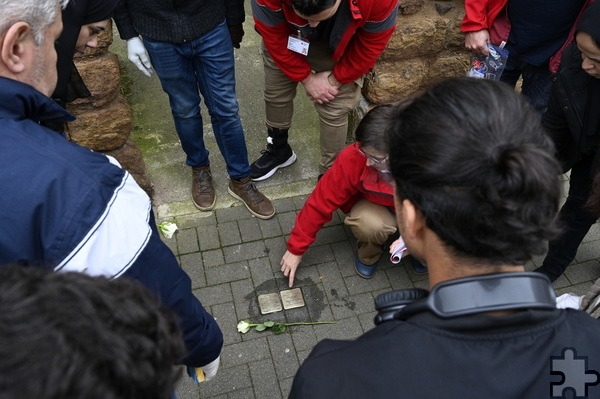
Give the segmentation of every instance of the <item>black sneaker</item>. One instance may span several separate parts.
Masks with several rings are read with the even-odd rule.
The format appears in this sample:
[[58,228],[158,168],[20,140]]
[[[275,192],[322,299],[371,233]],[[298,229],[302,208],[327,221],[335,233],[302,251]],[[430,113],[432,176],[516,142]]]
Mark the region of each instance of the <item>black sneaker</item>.
[[268,144],[266,150],[261,151],[261,157],[251,164],[251,176],[253,181],[261,181],[270,177],[280,168],[286,167],[292,164],[296,161],[297,157],[295,153],[288,144],[276,151],[274,146],[272,144]]

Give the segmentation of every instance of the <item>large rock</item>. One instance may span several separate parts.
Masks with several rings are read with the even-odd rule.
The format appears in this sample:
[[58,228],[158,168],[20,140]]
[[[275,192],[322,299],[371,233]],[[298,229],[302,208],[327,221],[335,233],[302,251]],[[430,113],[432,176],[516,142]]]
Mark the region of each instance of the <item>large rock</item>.
[[458,53],[456,54],[450,54],[439,57],[429,68],[429,73],[426,80],[429,85],[444,79],[466,75],[469,67],[470,59],[469,55],[465,53]]
[[429,72],[428,65],[430,61],[424,58],[413,58],[405,60],[400,60],[389,62],[381,62],[377,65],[375,79],[365,79],[365,83],[363,87],[363,94],[366,99],[372,103],[378,104],[395,101],[411,96],[421,87]]
[[152,183],[148,177],[146,167],[141,153],[137,146],[132,141],[128,140],[120,148],[110,151],[104,152],[108,155],[112,156],[117,159],[123,168],[129,172],[144,191],[152,198],[154,194],[154,188]]
[[401,14],[412,14],[416,13],[422,8],[426,1],[427,0],[400,0],[399,3],[399,10]]
[[89,90],[92,96],[87,98],[81,98],[69,103],[69,107],[73,112],[78,114],[83,111],[95,108],[101,108],[113,101],[118,96],[120,87],[120,74],[118,57],[112,53],[108,52],[93,58],[83,58],[76,60],[75,64],[86,86]]
[[74,142],[97,151],[109,151],[122,147],[128,138],[132,129],[131,114],[131,109],[123,97],[119,95],[115,100],[104,107],[95,109],[82,111],[77,113],[77,120],[69,124],[71,138]]

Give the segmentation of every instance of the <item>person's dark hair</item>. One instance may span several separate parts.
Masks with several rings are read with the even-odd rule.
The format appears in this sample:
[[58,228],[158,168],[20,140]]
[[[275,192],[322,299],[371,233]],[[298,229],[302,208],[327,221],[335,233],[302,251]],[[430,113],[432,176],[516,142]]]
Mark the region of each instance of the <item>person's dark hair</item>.
[[301,14],[305,16],[312,16],[322,12],[334,6],[337,0],[292,0],[292,6],[294,10]]
[[358,125],[355,131],[355,137],[362,147],[371,147],[383,152],[388,152],[387,141],[387,131],[390,125],[390,122],[394,120],[394,116],[399,112],[398,106],[393,104],[383,104],[373,108],[367,112]]
[[469,78],[458,78],[442,82],[414,100],[403,109],[392,125],[388,139],[391,169],[396,185],[396,192],[400,199],[408,199],[422,212],[429,228],[436,233],[455,256],[483,261],[488,264],[523,264],[535,254],[542,254],[545,250],[545,241],[555,237],[558,232],[555,222],[560,195],[559,166],[553,155],[553,145],[540,125],[538,114],[508,85],[498,82]]
[[180,373],[174,366],[184,355],[184,344],[179,329],[171,313],[160,305],[157,299],[145,288],[138,283],[125,278],[113,280],[76,273],[55,273],[50,270],[13,264],[0,269],[0,398],[5,399],[35,398],[40,399],[162,399],[170,397]]

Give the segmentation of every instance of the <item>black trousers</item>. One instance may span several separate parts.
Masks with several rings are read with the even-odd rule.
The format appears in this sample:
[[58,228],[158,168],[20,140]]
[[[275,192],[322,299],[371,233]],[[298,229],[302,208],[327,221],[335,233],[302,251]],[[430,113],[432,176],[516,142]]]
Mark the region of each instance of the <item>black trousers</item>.
[[586,209],[585,205],[590,195],[593,181],[591,173],[595,153],[583,156],[571,169],[569,192],[565,203],[560,210],[558,217],[559,224],[563,230],[561,236],[549,242],[549,249],[541,267],[534,270],[548,276],[551,281],[556,280],[574,259],[579,246],[591,227],[597,221],[597,216]]

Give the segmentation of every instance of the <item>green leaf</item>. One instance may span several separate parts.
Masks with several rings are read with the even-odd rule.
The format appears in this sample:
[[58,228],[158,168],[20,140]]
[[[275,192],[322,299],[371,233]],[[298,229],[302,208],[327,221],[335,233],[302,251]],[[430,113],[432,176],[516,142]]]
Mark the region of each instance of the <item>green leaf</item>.
[[274,334],[278,335],[286,331],[286,327],[284,324],[278,323],[274,325],[273,330]]
[[256,331],[262,331],[266,330],[267,326],[266,326],[263,324],[259,324],[255,327]]
[[266,327],[272,327],[276,324],[272,321],[267,321],[263,323]]

